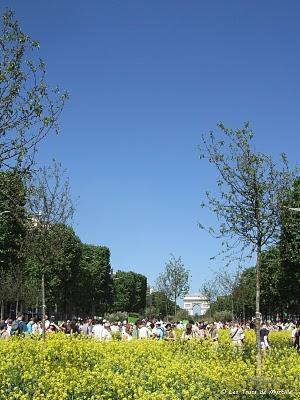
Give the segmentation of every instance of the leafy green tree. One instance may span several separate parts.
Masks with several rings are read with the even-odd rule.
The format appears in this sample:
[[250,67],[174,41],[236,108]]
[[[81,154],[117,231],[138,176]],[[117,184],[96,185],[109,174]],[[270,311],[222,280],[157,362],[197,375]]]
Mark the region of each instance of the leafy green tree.
[[222,295],[224,296],[219,296],[211,303],[210,308],[211,309],[206,312],[205,317],[206,317],[212,318],[211,317],[215,318],[216,313],[227,312],[225,313],[230,313],[230,320],[232,320],[232,313],[231,309],[232,305],[232,296],[230,295]]
[[[147,307],[146,312],[147,316],[161,316],[162,318],[166,317],[172,313],[175,307],[175,305],[173,301],[168,298],[164,292],[158,291],[154,291],[153,293],[147,296]],[[181,307],[177,306],[177,311],[179,311]]]
[[26,192],[23,184],[21,175],[15,172],[0,172],[0,256],[1,268],[10,270],[14,266],[20,263],[20,250],[22,241],[25,234],[26,217],[25,212]]
[[[80,276],[80,261],[82,252],[80,239],[75,234],[72,228],[61,224],[54,224],[47,233],[48,242],[48,246],[47,260],[43,258],[36,258],[36,254],[34,249],[28,256],[26,268],[26,275],[27,281],[33,281],[37,283],[36,292],[36,297],[40,297],[40,287],[41,269],[43,273],[46,290],[45,295],[45,299],[49,313],[57,313],[64,318],[72,317],[73,310],[77,301],[77,290],[78,280]],[[43,266],[39,263],[43,260]],[[52,249],[51,253],[48,249]]]
[[209,308],[207,312],[208,316],[211,317],[212,315],[212,311],[211,307],[213,302],[216,300],[218,293],[218,286],[215,278],[211,280],[209,280],[203,283],[200,289],[200,293],[205,296],[209,304]]
[[[252,318],[255,314],[255,285],[256,273],[255,268],[247,268],[240,273],[232,294],[235,304],[235,309],[236,315],[240,315],[240,319],[244,320]],[[262,288],[261,292],[262,312],[263,310],[263,296],[265,292],[264,287],[264,281],[263,277],[265,276],[262,268],[261,284]]]
[[[70,225],[73,215],[74,209],[71,198],[69,180],[60,164],[54,161],[52,166],[41,168],[30,175],[30,180],[27,185],[27,205],[28,215],[31,217],[27,231],[26,244],[26,250],[27,258],[31,260],[31,265],[34,265],[41,280],[42,295],[43,321],[45,320],[46,298],[45,290],[49,290],[45,284],[45,278],[54,261],[59,255],[61,250],[60,245],[61,238],[57,233],[57,226],[62,225]],[[43,328],[43,337],[45,331]]]
[[58,126],[57,121],[67,98],[67,93],[60,93],[58,88],[51,90],[47,85],[45,78],[46,70],[45,63],[35,54],[39,48],[39,43],[22,31],[18,23],[14,18],[13,12],[9,10],[3,16],[0,37],[1,52],[0,58],[0,168],[14,168],[23,169],[31,166],[39,142],[52,130],[58,132]]
[[17,310],[19,305],[20,290],[22,283],[22,268],[24,261],[24,257],[22,249],[24,238],[26,234],[26,222],[25,207],[26,195],[25,187],[22,180],[22,176],[19,173],[10,171],[0,172],[0,273],[2,290],[1,293],[1,306],[2,316],[4,313],[5,305],[8,301],[15,302]]
[[143,312],[146,306],[147,281],[146,277],[140,274],[130,271],[131,272],[117,271],[113,278],[113,310],[117,311],[121,311],[141,313]]
[[282,297],[282,288],[284,277],[284,272],[282,266],[281,256],[279,246],[273,246],[273,247],[262,253],[261,268],[261,302],[262,312],[266,317],[268,316],[274,318],[278,314],[282,314],[285,300],[283,295]]
[[300,208],[300,178],[296,178],[292,189],[289,193],[288,198],[282,210],[281,218],[282,228],[282,233],[280,239],[280,252],[282,263],[282,283],[281,294],[284,301],[285,311],[286,313],[295,314],[299,314],[300,308],[300,212],[296,210]]
[[202,205],[207,206],[217,217],[221,224],[216,228],[210,227],[208,232],[223,240],[225,251],[241,254],[246,251],[251,255],[256,254],[256,337],[258,358],[257,359],[257,372],[260,373],[262,360],[260,341],[260,329],[261,311],[260,306],[261,258],[263,249],[278,239],[280,232],[280,216],[283,203],[291,189],[294,176],[289,170],[286,157],[283,155],[281,159],[283,166],[279,167],[269,156],[256,151],[252,141],[254,134],[247,123],[240,129],[228,129],[221,122],[218,126],[220,130],[218,135],[212,132],[207,136],[203,135],[200,151],[200,158],[206,159],[216,168],[218,175],[217,188],[219,193],[215,195],[207,192],[207,202]]
[[98,315],[104,315],[112,301],[112,272],[110,264],[110,251],[107,247],[84,244],[82,244],[82,255],[80,263],[80,271],[78,283],[78,296],[77,309],[79,314],[84,315],[89,315],[93,316]]
[[174,301],[174,314],[176,318],[177,304],[177,300],[187,294],[189,289],[189,271],[185,269],[184,263],[182,261],[181,257],[176,259],[174,255],[171,254],[170,260],[166,263],[164,272],[160,274],[157,280],[156,284],[159,291],[163,292],[166,296]]

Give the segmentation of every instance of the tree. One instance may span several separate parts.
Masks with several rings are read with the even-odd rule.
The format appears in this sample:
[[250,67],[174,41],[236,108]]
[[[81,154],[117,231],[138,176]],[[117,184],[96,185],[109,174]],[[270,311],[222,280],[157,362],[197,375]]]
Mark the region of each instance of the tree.
[[200,158],[206,159],[216,168],[218,175],[218,195],[214,195],[209,192],[205,193],[208,201],[202,205],[207,206],[217,217],[220,224],[215,230],[212,226],[207,230],[217,238],[222,238],[226,251],[233,251],[232,255],[237,252],[243,255],[243,251],[248,251],[251,255],[256,254],[256,337],[258,358],[257,359],[257,372],[260,373],[262,360],[260,344],[260,306],[261,258],[263,249],[278,239],[280,232],[280,218],[282,205],[291,188],[294,175],[289,169],[285,154],[281,156],[282,165],[279,169],[271,157],[256,151],[252,141],[254,134],[247,123],[240,129],[235,130],[226,128],[223,123],[219,123],[219,137],[212,132],[207,136],[203,135],[200,150]]
[[[255,268],[246,268],[245,270],[241,271],[239,275],[235,285],[233,289],[232,296],[235,301],[236,309],[236,314],[240,315],[240,319],[243,319],[243,321],[252,317],[255,313],[255,295],[256,297],[255,288],[255,284],[256,274]],[[262,285],[261,296],[262,310],[263,312],[264,289],[264,283],[265,269],[262,261],[262,266],[261,287]]]
[[225,269],[218,271],[216,275],[216,282],[219,288],[220,293],[224,296],[230,296],[231,302],[231,306],[232,320],[234,320],[235,314],[234,309],[235,311],[235,299],[237,304],[238,300],[240,300],[237,295],[239,294],[239,291],[237,290],[241,272],[239,269],[235,271],[230,271],[226,269]]
[[98,315],[104,315],[112,301],[112,272],[110,264],[110,251],[107,247],[84,244],[82,244],[82,255],[80,263],[80,274],[78,280],[78,295],[77,310],[84,315],[89,315],[93,316]]
[[147,278],[144,276],[131,271],[127,272],[121,271],[117,271],[113,278],[113,311],[121,311],[141,313],[143,312],[146,306]]
[[299,314],[300,308],[300,228],[300,212],[292,209],[298,209],[300,206],[300,178],[297,178],[294,183],[292,190],[288,193],[288,198],[282,211],[281,218],[281,222],[282,228],[279,247],[282,263],[282,286],[281,291],[282,297],[285,301],[285,312],[292,314]]
[[211,307],[212,303],[216,298],[218,294],[218,289],[215,278],[211,280],[209,280],[203,283],[200,289],[200,293],[205,296],[209,304],[209,308],[207,312],[208,312],[210,318],[212,316]]
[[181,257],[176,259],[172,253],[170,260],[166,263],[164,272],[160,274],[156,282],[158,290],[166,294],[166,296],[174,301],[174,314],[176,318],[177,300],[188,293],[189,287],[189,271],[185,269],[184,263],[182,261]]
[[47,271],[51,271],[51,267],[57,257],[59,257],[61,250],[61,236],[57,234],[57,226],[62,225],[67,225],[71,222],[74,210],[71,198],[69,181],[64,172],[60,164],[54,161],[53,165],[49,167],[43,167],[31,174],[27,187],[27,208],[30,219],[28,225],[26,243],[26,254],[36,269],[37,275],[41,278],[42,282],[43,318],[44,322],[46,304],[45,303],[45,276],[47,276]]
[[13,12],[9,10],[3,16],[2,32],[0,34],[0,45],[1,49],[0,58],[0,169],[7,168],[15,168],[23,170],[31,165],[39,142],[52,130],[58,132],[58,126],[57,121],[67,98],[67,93],[60,93],[58,88],[52,90],[48,88],[45,78],[46,70],[45,63],[34,54],[39,49],[39,43],[23,32],[14,18]]
[[0,261],[5,269],[10,269],[19,263],[20,255],[20,248],[22,240],[25,234],[25,224],[26,218],[25,213],[26,191],[20,174],[10,171],[0,172],[0,252]]
[[21,174],[15,171],[4,171],[0,173],[0,273],[2,290],[1,291],[1,313],[4,314],[5,305],[8,301],[12,302],[16,301],[16,311],[18,310],[20,289],[22,282],[22,269],[24,261],[24,257],[22,253],[22,246],[26,232],[26,217],[25,213],[26,191],[23,183]]
[[[163,318],[169,315],[174,310],[175,306],[174,302],[168,298],[165,292],[158,291],[154,291],[154,292],[148,295],[147,296],[147,307],[146,312],[147,316],[159,316]],[[180,309],[180,308],[177,304],[177,313]]]

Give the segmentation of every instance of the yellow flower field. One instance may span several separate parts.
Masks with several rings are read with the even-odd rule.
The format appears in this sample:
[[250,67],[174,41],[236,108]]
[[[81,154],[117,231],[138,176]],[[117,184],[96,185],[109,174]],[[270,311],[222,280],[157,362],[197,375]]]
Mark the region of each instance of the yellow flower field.
[[68,337],[58,334],[47,338],[45,342],[36,338],[15,338],[0,341],[0,399],[68,400],[75,399],[101,399],[105,400],[122,399],[156,400],[245,399],[300,399],[300,355],[290,347],[289,333],[279,332],[270,334],[271,352],[265,356],[262,377],[259,381],[255,378],[255,356],[254,333],[248,331],[246,342],[242,351],[234,355],[227,331],[222,331],[219,345],[215,347],[208,341],[169,342],[149,341],[138,341],[124,342],[116,341],[105,343],[79,337]]

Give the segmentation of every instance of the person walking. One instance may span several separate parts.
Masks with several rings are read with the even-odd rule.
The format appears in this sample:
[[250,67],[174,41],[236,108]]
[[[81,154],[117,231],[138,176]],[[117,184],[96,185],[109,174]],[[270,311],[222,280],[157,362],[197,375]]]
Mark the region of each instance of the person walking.
[[243,343],[244,337],[244,333],[239,323],[235,323],[233,327],[232,327],[230,331],[230,335],[234,348],[234,352],[241,349]]
[[300,325],[298,322],[294,331],[293,329],[293,336],[292,338],[293,342],[293,346],[299,353],[300,349]]
[[262,326],[261,330],[260,328],[260,339],[261,347],[263,351],[268,350],[270,347],[268,340],[269,329],[268,328],[266,324],[264,323]]

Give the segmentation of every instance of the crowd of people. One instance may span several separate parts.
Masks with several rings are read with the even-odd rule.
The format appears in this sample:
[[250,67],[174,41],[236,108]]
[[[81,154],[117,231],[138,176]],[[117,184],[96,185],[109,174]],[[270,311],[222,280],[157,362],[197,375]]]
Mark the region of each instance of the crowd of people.
[[[24,321],[24,316],[20,313],[15,320],[9,319],[0,321],[0,338],[5,339],[15,335],[42,335],[44,331],[46,335],[62,332],[67,335],[80,334],[88,338],[93,338],[103,341],[109,341],[115,338],[120,340],[129,341],[135,339],[144,340],[148,340],[152,339],[173,341],[177,339],[187,340],[194,339],[208,339],[217,345],[219,338],[219,333],[220,329],[228,330],[233,346],[237,349],[243,346],[245,336],[246,329],[254,329],[255,325],[254,321],[249,321],[243,324],[238,323],[208,322],[203,321],[197,322],[192,320],[188,321],[166,322],[160,319],[155,318],[138,320],[134,323],[129,323],[127,320],[121,321],[110,322],[103,318],[93,319],[89,318],[84,321],[81,319],[76,320],[56,321],[46,315],[44,320],[38,320],[33,317],[27,322]],[[276,331],[285,330],[290,332],[292,345],[300,352],[300,323],[293,321],[278,322],[274,323],[269,321],[262,324],[260,330],[260,336],[261,348],[267,351],[270,347],[268,336],[270,331]]]

